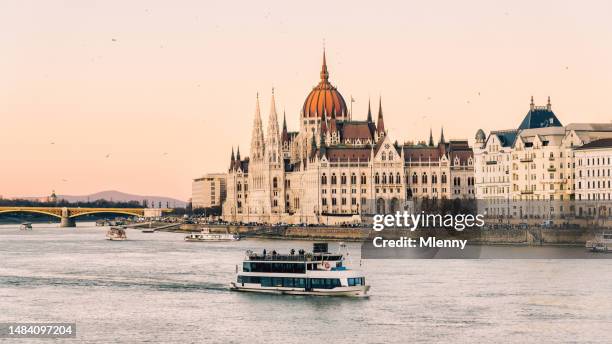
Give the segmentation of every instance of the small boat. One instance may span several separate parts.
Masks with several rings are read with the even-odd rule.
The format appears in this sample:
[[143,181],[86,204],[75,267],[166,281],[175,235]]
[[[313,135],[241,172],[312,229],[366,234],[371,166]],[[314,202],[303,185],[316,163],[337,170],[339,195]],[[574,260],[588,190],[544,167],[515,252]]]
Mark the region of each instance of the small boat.
[[596,252],[612,252],[612,232],[603,232],[596,235],[594,239],[586,242],[586,248],[591,251]]
[[22,223],[20,226],[20,230],[32,230],[32,224],[30,223]]
[[155,229],[153,228],[145,228],[140,231],[143,233],[154,233],[155,231]]
[[[366,297],[370,287],[366,282],[364,275],[360,271],[349,269],[345,264],[344,253],[328,253],[327,243],[315,243],[313,252],[308,252],[291,250],[289,254],[280,254],[275,251],[258,254],[248,250],[241,269],[236,265],[236,279],[230,283],[230,290],[236,291],[266,293],[273,294],[332,296]],[[340,248],[347,247],[341,243]]]
[[228,232],[224,233],[210,233],[210,230],[208,228],[204,228],[199,234],[191,234],[186,236],[184,240],[190,242],[198,242],[221,241],[236,241],[241,239],[237,234],[233,234]]
[[125,229],[120,227],[112,227],[107,231],[106,235],[107,239],[113,241],[120,241],[127,240]]

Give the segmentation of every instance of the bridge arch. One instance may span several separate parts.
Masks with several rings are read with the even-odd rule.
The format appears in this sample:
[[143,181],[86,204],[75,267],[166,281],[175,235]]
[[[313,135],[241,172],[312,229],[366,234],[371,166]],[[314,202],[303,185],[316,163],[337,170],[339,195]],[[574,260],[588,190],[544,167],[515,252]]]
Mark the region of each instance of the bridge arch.
[[58,218],[62,218],[61,214],[59,214],[49,211],[33,209],[22,209],[16,208],[14,209],[6,209],[0,210],[0,214],[7,213],[16,213],[20,212],[29,213],[34,213],[47,215]]
[[135,211],[125,210],[111,209],[105,210],[97,209],[99,210],[95,210],[79,212],[69,215],[69,218],[73,218],[86,215],[99,214],[105,213],[108,214],[120,214],[134,216],[142,216],[144,215],[144,211]]

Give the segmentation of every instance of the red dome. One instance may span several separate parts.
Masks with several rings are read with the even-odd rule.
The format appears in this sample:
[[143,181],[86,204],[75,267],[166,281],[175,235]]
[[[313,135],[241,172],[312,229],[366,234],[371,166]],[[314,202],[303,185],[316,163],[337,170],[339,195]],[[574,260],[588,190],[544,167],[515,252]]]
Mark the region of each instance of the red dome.
[[345,101],[340,93],[335,87],[328,82],[329,74],[327,70],[325,54],[324,52],[322,69],[320,74],[321,80],[317,86],[315,86],[306,99],[303,107],[302,114],[303,117],[308,118],[322,117],[324,112],[328,118],[333,117],[340,119],[348,119],[348,113]]

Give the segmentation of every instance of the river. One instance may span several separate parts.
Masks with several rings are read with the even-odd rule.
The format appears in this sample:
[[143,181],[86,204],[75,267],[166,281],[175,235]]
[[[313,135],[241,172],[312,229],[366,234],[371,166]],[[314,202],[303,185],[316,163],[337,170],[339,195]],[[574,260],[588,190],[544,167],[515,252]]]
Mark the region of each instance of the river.
[[[310,249],[312,243],[304,241],[243,240],[235,243],[186,243],[181,234],[161,232],[150,234],[128,229],[128,242],[111,242],[104,239],[105,229],[80,222],[77,228],[59,228],[52,224],[34,225],[34,231],[19,231],[18,226],[0,225],[0,322],[77,322],[77,340],[82,343],[115,342],[144,343],[158,342],[203,343],[398,343],[451,342],[455,343],[526,342],[612,342],[612,262],[608,260],[533,259],[409,260],[360,260],[359,243],[348,243],[353,265],[361,266],[371,287],[369,299],[265,295],[231,292],[226,288],[247,249],[258,251],[265,249],[285,252],[292,248]],[[20,339],[19,343],[48,343],[49,339]]]

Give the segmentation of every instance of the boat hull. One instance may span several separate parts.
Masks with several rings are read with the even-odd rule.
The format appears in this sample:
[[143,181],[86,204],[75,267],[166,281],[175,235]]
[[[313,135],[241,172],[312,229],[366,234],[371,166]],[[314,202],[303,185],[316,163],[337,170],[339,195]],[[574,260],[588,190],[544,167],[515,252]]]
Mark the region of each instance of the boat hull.
[[107,237],[107,240],[112,241],[124,241],[128,239],[126,238],[119,238],[111,237]]
[[370,286],[368,285],[364,286],[346,287],[331,289],[319,289],[306,291],[305,289],[296,289],[262,288],[242,286],[234,282],[230,282],[230,290],[234,291],[249,292],[283,295],[300,295],[323,296],[359,297],[369,297],[368,293]]

